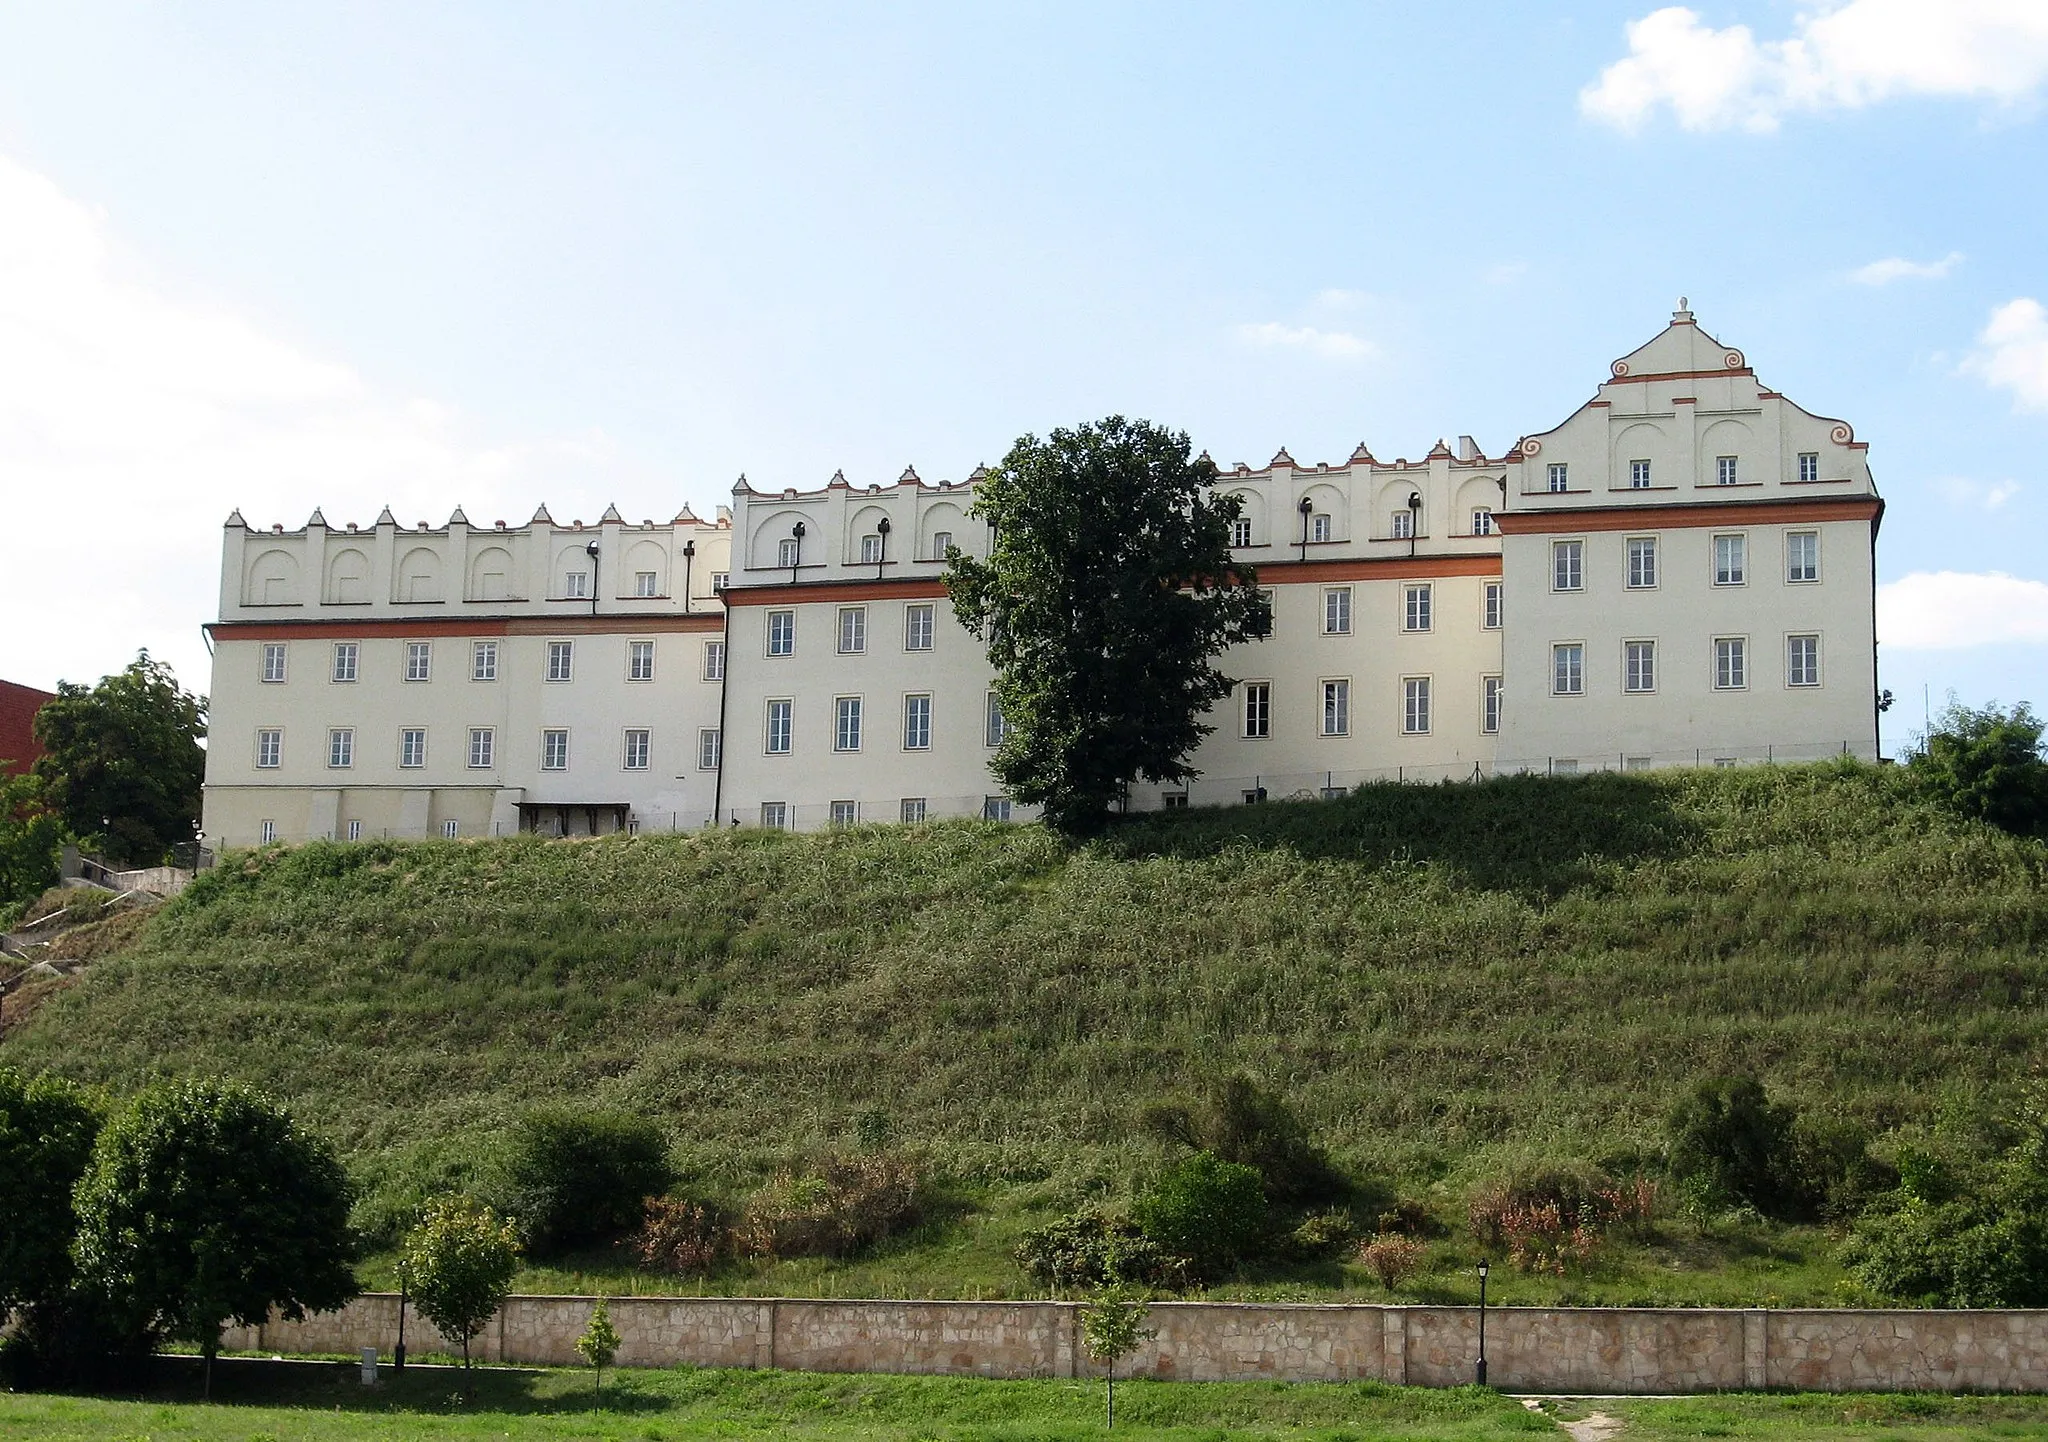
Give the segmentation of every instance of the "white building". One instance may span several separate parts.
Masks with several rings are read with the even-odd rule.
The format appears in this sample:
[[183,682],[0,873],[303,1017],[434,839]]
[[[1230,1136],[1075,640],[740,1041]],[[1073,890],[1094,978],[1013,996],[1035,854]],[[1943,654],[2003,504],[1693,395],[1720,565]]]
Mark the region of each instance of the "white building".
[[[205,829],[219,845],[287,837],[692,826],[711,821],[801,827],[958,814],[1015,815],[986,768],[1001,728],[983,648],[954,621],[941,581],[947,545],[980,555],[988,532],[967,514],[978,478],[929,484],[908,469],[893,485],[762,492],[740,482],[729,521],[556,526],[542,511],[524,528],[398,528],[385,514],[373,532],[253,532],[231,517],[224,556]],[[1245,499],[1235,550],[1273,593],[1274,633],[1223,658],[1238,684],[1194,760],[1203,773],[1191,788],[1133,794],[1135,809],[1325,792],[1379,777],[1434,780],[1509,770],[1618,768],[1876,755],[1872,548],[1882,507],[1852,431],[1761,388],[1741,355],[1706,336],[1682,308],[1660,335],[1613,365],[1597,396],[1563,422],[1490,459],[1467,437],[1416,460],[1378,461],[1362,444],[1343,464],[1303,466],[1282,450],[1263,469],[1225,468],[1216,485]],[[491,680],[466,679],[485,654],[497,657]]]

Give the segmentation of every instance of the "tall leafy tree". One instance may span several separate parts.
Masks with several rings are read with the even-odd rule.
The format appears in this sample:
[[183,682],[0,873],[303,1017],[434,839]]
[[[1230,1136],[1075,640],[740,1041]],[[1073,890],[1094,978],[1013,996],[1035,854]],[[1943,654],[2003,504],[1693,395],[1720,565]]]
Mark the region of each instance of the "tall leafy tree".
[[1005,731],[991,767],[1015,800],[1042,805],[1048,824],[1071,835],[1097,830],[1133,781],[1182,782],[1197,774],[1186,758],[1211,729],[1201,717],[1236,684],[1213,664],[1222,650],[1271,633],[1271,607],[1251,568],[1232,562],[1228,532],[1242,502],[1210,491],[1214,465],[1191,457],[1188,436],[1145,422],[1112,417],[1040,438],[1025,435],[979,486],[973,511],[994,529],[986,561],[953,552],[946,580],[957,617],[988,645]]
[[237,1085],[188,1080],[149,1088],[99,1134],[92,1167],[76,1191],[79,1228],[74,1251],[81,1279],[128,1327],[196,1344],[205,1355],[208,1390],[222,1326],[259,1324],[275,1309],[290,1320],[338,1307],[357,1293],[349,1228],[351,1188],[333,1148],[264,1097]]
[[73,1276],[69,1251],[76,1223],[72,1193],[91,1162],[101,1116],[90,1099],[74,1085],[47,1074],[29,1080],[11,1068],[0,1067],[0,1219],[0,1322],[16,1309],[52,1301],[64,1292]]
[[519,1244],[516,1229],[488,1208],[458,1195],[434,1200],[404,1245],[403,1262],[410,1294],[418,1309],[445,1337],[460,1340],[466,1374],[471,1365],[471,1343],[507,1299],[518,1264]]
[[1924,791],[1969,817],[1980,819],[2019,835],[2048,835],[2048,762],[2043,753],[2044,722],[2023,702],[2006,711],[1995,704],[1979,709],[1952,702],[1937,719],[1919,747],[1907,755],[1908,771]]
[[31,774],[0,778],[0,921],[9,921],[17,910],[49,888],[58,884],[60,850],[67,838],[61,819],[44,804],[42,784]]
[[46,752],[33,766],[47,804],[75,836],[98,837],[116,858],[142,864],[160,864],[174,844],[191,841],[199,818],[205,754],[200,742],[206,732],[206,699],[181,689],[172,670],[143,651],[128,667],[91,687],[60,682],[58,695],[37,713],[33,733]]

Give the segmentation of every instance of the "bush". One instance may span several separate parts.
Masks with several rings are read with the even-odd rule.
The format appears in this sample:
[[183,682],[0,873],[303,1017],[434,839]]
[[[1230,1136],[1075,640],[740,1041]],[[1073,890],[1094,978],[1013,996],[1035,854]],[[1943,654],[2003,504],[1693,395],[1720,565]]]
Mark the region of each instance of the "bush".
[[1426,1250],[1424,1244],[1408,1236],[1383,1233],[1363,1243],[1359,1248],[1358,1259],[1387,1291],[1397,1290],[1420,1269]]
[[1121,1284],[1177,1289],[1187,1284],[1185,1261],[1167,1254],[1129,1219],[1095,1210],[1083,1210],[1026,1233],[1014,1249],[1013,1257],[1028,1275],[1042,1284],[1062,1289],[1092,1289]]
[[650,1269],[681,1275],[708,1273],[730,1248],[730,1228],[709,1205],[684,1198],[654,1196],[646,1198],[642,1223],[631,1244],[640,1263]]
[[1199,1102],[1167,1101],[1149,1104],[1140,1115],[1141,1126],[1155,1136],[1209,1153],[1226,1162],[1252,1167],[1259,1173],[1268,1198],[1281,1203],[1307,1203],[1341,1199],[1352,1189],[1348,1180],[1314,1141],[1284,1098],[1239,1073],[1213,1085]]
[[545,1108],[527,1114],[513,1130],[503,1163],[502,1210],[517,1220],[528,1248],[540,1255],[556,1254],[577,1246],[609,1241],[633,1229],[642,1218],[645,1198],[663,1194],[674,1180],[663,1133],[655,1123],[640,1116],[614,1111],[579,1111]]
[[1535,1213],[1554,1213],[1559,1226],[1569,1231],[1583,1225],[1598,1226],[1603,1219],[1602,1192],[1615,1187],[1613,1180],[1591,1165],[1568,1161],[1521,1160],[1475,1185],[1468,1198],[1468,1222],[1475,1238],[1489,1248],[1507,1245],[1511,1229],[1528,1227]]
[[2024,702],[2005,712],[1994,704],[1978,710],[1951,702],[1918,749],[1907,754],[1907,772],[1924,794],[1960,813],[2020,835],[2039,836],[2048,833],[2048,763],[2042,755],[2043,724]]
[[72,1278],[70,1250],[77,1222],[73,1191],[90,1164],[101,1117],[91,1101],[75,1086],[49,1074],[28,1081],[11,1068],[0,1067],[0,1219],[0,1323],[15,1309],[49,1302],[62,1295]]
[[1358,1228],[1349,1209],[1333,1208],[1310,1214],[1301,1221],[1288,1236],[1286,1250],[1293,1256],[1306,1260],[1314,1260],[1334,1255],[1356,1239]]
[[1261,1174],[1251,1166],[1225,1161],[1208,1152],[1198,1152],[1170,1167],[1133,1207],[1131,1216],[1143,1233],[1169,1254],[1186,1258],[1191,1274],[1205,1282],[1266,1251],[1268,1216]]
[[1377,1215],[1375,1230],[1376,1234],[1395,1234],[1415,1238],[1431,1238],[1442,1234],[1447,1230],[1424,1202],[1414,1198],[1400,1198]]
[[1709,1207],[1747,1206],[1764,1216],[1783,1216],[1795,1206],[1784,1185],[1789,1169],[1794,1110],[1771,1103],[1762,1084],[1751,1077],[1716,1077],[1702,1080],[1675,1106],[1667,1121],[1670,1175],[1698,1204]]
[[915,1222],[923,1214],[923,1178],[917,1165],[905,1157],[879,1152],[830,1159],[809,1175],[780,1171],[749,1201],[734,1232],[735,1248],[743,1255],[763,1257],[845,1256],[871,1245]]

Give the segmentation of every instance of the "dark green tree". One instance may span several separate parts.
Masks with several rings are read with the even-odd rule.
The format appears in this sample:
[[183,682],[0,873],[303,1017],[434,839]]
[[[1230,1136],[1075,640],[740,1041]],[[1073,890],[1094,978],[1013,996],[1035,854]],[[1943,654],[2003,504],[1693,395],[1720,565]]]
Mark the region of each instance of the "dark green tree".
[[29,1081],[12,1068],[0,1067],[0,1219],[0,1323],[17,1310],[54,1301],[66,1291],[73,1275],[70,1251],[77,1222],[72,1192],[89,1167],[101,1117],[89,1098],[74,1085],[46,1074]]
[[205,754],[200,742],[206,732],[206,700],[181,689],[171,669],[142,651],[130,666],[90,687],[66,682],[36,716],[33,733],[46,752],[32,767],[47,803],[74,836],[97,838],[116,859],[146,865],[162,864],[175,844],[192,841],[199,818]]
[[59,882],[59,854],[67,838],[62,820],[43,803],[42,784],[31,774],[0,778],[0,921],[7,921],[16,910]]
[[1968,817],[1983,820],[2017,835],[2048,836],[2048,760],[2044,760],[2042,744],[2044,724],[2024,702],[2006,711],[1995,704],[1976,709],[1952,702],[1936,720],[1921,746],[1907,755],[1908,772],[1925,791]]
[[1209,1152],[1197,1152],[1173,1164],[1135,1201],[1130,1214],[1143,1233],[1167,1252],[1187,1259],[1192,1272],[1203,1281],[1214,1281],[1238,1265],[1267,1251],[1269,1218],[1261,1174],[1251,1166],[1222,1161]]
[[1786,1207],[1785,1171],[1797,1115],[1791,1108],[1772,1103],[1761,1083],[1751,1077],[1716,1077],[1703,1080],[1678,1103],[1667,1120],[1671,1176],[1709,1205],[1746,1204],[1767,1217],[1784,1215]]
[[1212,664],[1222,650],[1270,634],[1272,609],[1251,568],[1231,561],[1228,530],[1242,502],[1206,489],[1217,473],[1207,458],[1191,459],[1187,436],[1143,421],[1113,417],[1040,439],[1025,435],[979,486],[973,509],[994,531],[986,561],[953,551],[946,580],[957,617],[988,646],[1005,733],[991,767],[1014,799],[1042,806],[1048,824],[1069,835],[1097,831],[1133,781],[1181,783],[1198,773],[1185,760],[1211,728],[1200,718],[1236,684]]
[[664,1134],[654,1121],[625,1112],[547,1107],[528,1112],[514,1128],[504,1159],[503,1209],[519,1222],[528,1246],[538,1254],[552,1254],[584,1244],[608,1241],[640,1225],[648,1198],[662,1195],[675,1179]]
[[223,1325],[258,1325],[274,1308],[290,1320],[340,1306],[357,1293],[349,1228],[350,1184],[332,1148],[264,1097],[237,1085],[190,1081],[152,1086],[100,1133],[91,1168],[77,1190],[79,1229],[74,1252],[81,1280],[127,1327],[194,1343],[205,1355],[208,1387]]

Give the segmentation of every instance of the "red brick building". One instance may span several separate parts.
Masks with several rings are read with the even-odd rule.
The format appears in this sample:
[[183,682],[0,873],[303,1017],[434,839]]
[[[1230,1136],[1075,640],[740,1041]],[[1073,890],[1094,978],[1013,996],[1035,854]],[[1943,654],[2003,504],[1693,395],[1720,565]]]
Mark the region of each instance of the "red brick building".
[[33,740],[32,728],[34,717],[42,706],[54,698],[55,694],[0,680],[0,775],[15,775],[26,771],[43,750]]

